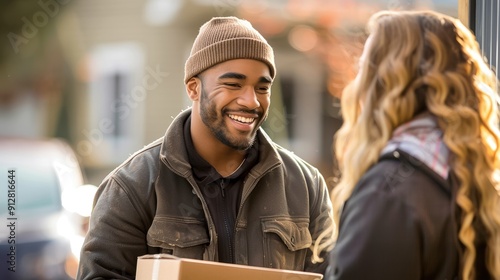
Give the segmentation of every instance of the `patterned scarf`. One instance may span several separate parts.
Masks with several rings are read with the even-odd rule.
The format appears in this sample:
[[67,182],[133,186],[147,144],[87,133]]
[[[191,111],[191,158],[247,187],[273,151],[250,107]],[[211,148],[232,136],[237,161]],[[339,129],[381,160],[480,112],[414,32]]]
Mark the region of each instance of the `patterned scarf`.
[[390,153],[397,149],[399,149],[411,155],[421,161],[446,180],[449,172],[449,166],[448,162],[449,154],[449,150],[443,142],[443,133],[437,124],[436,118],[429,113],[422,113],[410,121],[396,128],[391,139],[387,143],[386,147],[382,150],[382,154]]

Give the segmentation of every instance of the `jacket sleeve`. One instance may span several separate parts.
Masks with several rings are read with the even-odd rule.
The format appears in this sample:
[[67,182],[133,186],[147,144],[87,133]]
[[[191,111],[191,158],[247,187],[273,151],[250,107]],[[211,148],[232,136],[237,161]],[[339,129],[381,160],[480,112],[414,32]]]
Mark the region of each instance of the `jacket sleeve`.
[[[332,206],[327,185],[322,175],[317,171],[314,177],[316,178],[316,184],[314,185],[315,199],[312,204],[309,229],[313,240],[317,240],[319,235],[333,224],[332,213]],[[324,251],[320,253],[320,256],[324,261],[320,263],[312,263],[312,250],[308,250],[306,258],[305,271],[324,274],[328,265],[328,252]]]
[[94,201],[94,208],[90,220],[90,227],[82,248],[77,279],[134,279],[136,270],[137,257],[142,255],[147,254],[147,243],[146,239],[147,229],[144,224],[146,219],[140,216],[142,212],[132,202],[124,188],[114,179],[110,178],[101,185]]
[[416,279],[421,279],[421,246],[418,221],[412,208],[407,205],[401,191],[388,185],[385,179],[364,178],[356,188],[354,193],[346,203],[341,214],[339,236],[336,244],[330,255],[330,265],[326,279],[344,280],[349,279],[376,279],[395,280],[405,279],[409,280]]

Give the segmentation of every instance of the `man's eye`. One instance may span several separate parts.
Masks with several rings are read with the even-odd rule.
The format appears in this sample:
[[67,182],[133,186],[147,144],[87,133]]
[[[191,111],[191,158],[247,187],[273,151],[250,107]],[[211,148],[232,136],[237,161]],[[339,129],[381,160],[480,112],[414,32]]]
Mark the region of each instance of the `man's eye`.
[[231,87],[235,87],[239,88],[241,86],[239,84],[235,83],[225,83],[225,85]]
[[258,87],[257,90],[259,92],[265,93],[269,92],[270,88],[268,87]]

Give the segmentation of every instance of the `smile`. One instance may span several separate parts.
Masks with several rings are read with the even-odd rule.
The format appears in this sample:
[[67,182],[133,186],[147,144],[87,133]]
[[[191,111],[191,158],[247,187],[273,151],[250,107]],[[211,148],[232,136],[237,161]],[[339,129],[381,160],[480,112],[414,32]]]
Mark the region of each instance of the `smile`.
[[232,119],[239,122],[246,124],[250,124],[254,122],[256,118],[252,118],[244,117],[230,114],[227,116]]

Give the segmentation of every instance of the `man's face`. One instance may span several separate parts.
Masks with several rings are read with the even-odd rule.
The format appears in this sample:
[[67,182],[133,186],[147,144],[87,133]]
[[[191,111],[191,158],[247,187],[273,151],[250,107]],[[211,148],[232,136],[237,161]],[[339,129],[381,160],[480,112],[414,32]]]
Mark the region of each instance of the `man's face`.
[[205,71],[199,75],[201,83],[201,94],[199,102],[200,116],[205,125],[220,142],[234,149],[241,150],[248,149],[253,144],[257,130],[267,117],[270,103],[270,89],[272,82],[268,66],[262,62],[249,59],[237,59],[221,63]]

